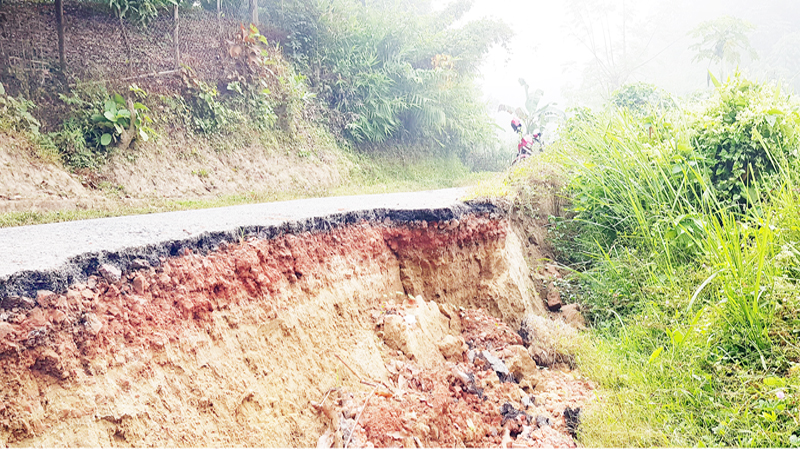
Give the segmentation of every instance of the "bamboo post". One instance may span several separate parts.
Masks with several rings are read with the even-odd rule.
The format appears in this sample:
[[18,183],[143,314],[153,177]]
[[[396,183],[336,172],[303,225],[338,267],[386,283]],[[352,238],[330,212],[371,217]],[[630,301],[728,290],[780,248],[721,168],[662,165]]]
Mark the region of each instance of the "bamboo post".
[[220,39],[222,39],[222,31],[221,10],[221,0],[217,0],[217,19],[219,35],[220,35]]

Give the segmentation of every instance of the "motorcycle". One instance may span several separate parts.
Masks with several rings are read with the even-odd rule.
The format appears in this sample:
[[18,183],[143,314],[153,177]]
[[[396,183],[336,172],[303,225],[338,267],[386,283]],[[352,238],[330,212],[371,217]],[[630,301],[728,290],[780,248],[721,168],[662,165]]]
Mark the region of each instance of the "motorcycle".
[[518,152],[511,164],[512,166],[518,162],[527,158],[533,154],[534,150],[541,152],[543,149],[543,144],[541,140],[541,133],[535,133],[521,136],[518,146]]

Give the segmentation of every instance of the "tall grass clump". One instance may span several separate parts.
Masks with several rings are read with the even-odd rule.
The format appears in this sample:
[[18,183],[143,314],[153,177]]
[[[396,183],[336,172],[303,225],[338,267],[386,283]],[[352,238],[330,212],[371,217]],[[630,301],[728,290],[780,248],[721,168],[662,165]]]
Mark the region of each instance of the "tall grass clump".
[[698,103],[668,102],[648,115],[614,107],[595,115],[581,114],[568,121],[561,159],[573,176],[568,188],[575,216],[572,222],[574,240],[560,244],[583,256],[579,279],[597,343],[597,354],[583,360],[583,372],[601,382],[599,401],[587,413],[580,437],[586,445],[617,446],[800,446],[800,381],[796,364],[800,361],[797,281],[800,274],[800,215],[798,209],[798,143],[800,139],[800,117],[798,103],[773,86],[754,83],[738,76],[717,87],[712,97]]

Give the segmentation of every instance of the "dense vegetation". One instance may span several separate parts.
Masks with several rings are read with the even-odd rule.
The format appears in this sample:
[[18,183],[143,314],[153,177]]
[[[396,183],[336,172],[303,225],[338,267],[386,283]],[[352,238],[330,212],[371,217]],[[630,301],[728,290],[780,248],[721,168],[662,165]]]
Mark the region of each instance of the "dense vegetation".
[[[178,125],[206,140],[221,136],[224,143],[248,130],[258,134],[276,134],[293,139],[301,121],[325,128],[340,138],[339,144],[372,152],[411,145],[438,157],[459,156],[463,161],[476,160],[495,144],[494,127],[474,83],[479,63],[491,46],[505,43],[512,33],[502,22],[487,20],[455,24],[471,6],[470,0],[456,1],[441,11],[433,11],[430,0],[365,2],[355,0],[267,1],[260,4],[260,26],[244,26],[230,45],[227,65],[236,64],[225,80],[204,80],[185,65],[182,71],[183,89],[170,95],[150,95],[144,85],[107,89],[93,80],[79,80],[74,86],[54,86],[41,98],[16,98],[9,118],[15,128],[25,128],[26,117],[41,119],[45,133],[40,134],[38,126],[26,130],[43,150],[76,169],[96,169],[102,166],[110,153],[169,132],[158,124]],[[172,0],[105,0],[96,2],[99,13],[122,17],[144,32],[156,17],[171,14]],[[226,11],[246,11],[246,0],[223,1]],[[177,2],[187,16],[194,10],[217,5]],[[62,114],[55,120],[49,112],[56,109]]]
[[332,111],[336,125],[343,127],[348,137],[357,143],[396,140],[407,142],[427,141],[449,150],[456,149],[464,151],[472,147],[487,145],[493,131],[486,111],[473,84],[480,60],[492,45],[504,43],[512,33],[500,22],[489,20],[471,22],[461,26],[452,26],[470,8],[471,2],[463,0],[452,3],[444,11],[432,12],[429,1],[402,2],[398,1],[371,2],[367,5],[348,0],[321,1],[271,0],[266,3],[269,23],[284,32],[287,52],[309,76],[310,84]]
[[800,105],[776,86],[753,83],[738,76],[718,86],[708,98],[692,101],[667,102],[657,89],[642,85],[617,91],[608,109],[601,112],[579,111],[568,121],[557,157],[570,174],[568,187],[574,218],[556,219],[553,234],[565,261],[575,269],[594,332],[596,349],[582,355],[583,372],[601,383],[602,397],[583,425],[581,438],[586,445],[615,446],[800,446],[799,375],[800,300],[796,295],[800,273],[800,251],[798,243],[800,191]]

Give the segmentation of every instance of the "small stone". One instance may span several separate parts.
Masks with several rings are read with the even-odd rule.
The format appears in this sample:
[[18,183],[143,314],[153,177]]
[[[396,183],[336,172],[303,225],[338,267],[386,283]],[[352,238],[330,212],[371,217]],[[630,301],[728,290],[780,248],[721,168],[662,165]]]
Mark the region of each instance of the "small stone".
[[561,310],[564,321],[579,330],[583,330],[586,329],[586,324],[585,320],[580,312],[580,308],[578,304],[573,303],[562,307]]
[[87,287],[90,289],[94,289],[97,287],[98,281],[97,277],[93,275],[87,278]]
[[85,321],[85,325],[88,332],[93,335],[97,335],[103,326],[102,322],[99,320],[95,314],[90,313],[86,315]]
[[560,293],[555,287],[551,287],[548,291],[547,296],[547,306],[550,311],[557,311],[561,309],[562,305]]
[[457,337],[450,335],[446,335],[441,341],[436,344],[439,350],[445,358],[450,359],[456,358],[460,359],[465,350],[467,350],[467,346],[462,337]]
[[522,397],[521,395],[521,402],[522,404],[526,409],[534,406],[534,403],[531,399],[531,397],[527,395],[523,395]]
[[144,259],[140,258],[137,258],[132,261],[130,265],[130,269],[135,270],[146,269],[151,267],[148,261]]
[[538,428],[542,428],[545,426],[551,426],[551,424],[550,419],[542,415],[538,415],[535,420],[535,422]]
[[67,317],[66,313],[60,310],[56,309],[57,310],[53,310],[48,313],[48,320],[53,323],[61,324],[65,321]]
[[511,354],[506,361],[508,369],[516,381],[522,389],[531,390],[535,388],[539,382],[539,372],[535,362],[530,355],[525,347],[518,345],[513,345],[507,348]]
[[122,271],[118,268],[110,264],[104,264],[99,267],[98,271],[107,281],[111,283],[115,283],[120,280],[122,275]]
[[496,372],[498,377],[501,382],[506,382],[513,381],[513,378],[504,362],[500,359],[494,356],[488,351],[484,350],[477,356],[487,362],[491,366],[492,370]]
[[47,322],[46,316],[41,308],[37,307],[32,310],[29,314],[25,321],[26,325],[33,328],[38,328],[44,326]]
[[52,306],[57,299],[56,294],[51,291],[47,290],[38,290],[37,293],[37,298],[36,302],[40,305],[44,307],[48,307]]
[[147,282],[144,276],[140,274],[135,277],[132,284],[135,291],[138,295],[143,295],[147,287]]

